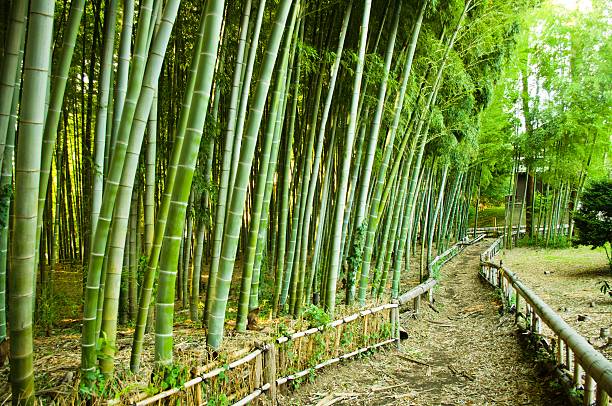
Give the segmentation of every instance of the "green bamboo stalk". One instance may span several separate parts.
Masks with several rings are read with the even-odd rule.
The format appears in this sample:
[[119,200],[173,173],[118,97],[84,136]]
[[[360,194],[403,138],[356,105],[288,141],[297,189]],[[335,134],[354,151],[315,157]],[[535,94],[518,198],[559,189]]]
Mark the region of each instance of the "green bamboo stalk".
[[[236,330],[242,332],[246,330],[250,296],[251,284],[253,276],[253,269],[255,258],[264,197],[267,180],[268,169],[274,134],[274,128],[271,124],[271,130],[267,131],[264,137],[260,153],[260,161],[259,169],[253,193],[253,201],[250,216],[250,224],[245,257],[243,268],[236,323]],[[272,108],[272,117],[278,113],[279,98],[275,98]],[[284,79],[279,76],[277,83],[281,83]],[[276,121],[273,117],[271,121]]]
[[110,0],[105,12],[104,23],[103,55],[101,61],[101,71],[99,83],[98,110],[96,115],[95,134],[95,146],[94,150],[95,156],[92,170],[93,174],[93,188],[91,198],[91,235],[95,235],[95,229],[101,206],[103,186],[104,157],[105,153],[108,122],[108,108],[110,92],[114,48],[118,0]]
[[392,264],[392,254],[395,250],[395,246],[400,242],[397,236],[400,232],[402,230],[404,218],[406,218],[400,214],[404,213],[406,201],[406,185],[401,184],[405,176],[403,175],[397,179],[397,190],[395,203],[389,207],[389,214],[392,218],[390,228],[391,234],[389,237],[390,245],[383,254],[383,252],[379,253],[383,259],[383,266],[379,283],[373,287],[376,289],[376,300],[380,299],[384,293],[387,283],[388,277]]
[[[357,241],[355,245],[351,244],[351,239],[347,237],[352,233],[349,227],[349,222],[352,217],[354,200],[358,183],[364,147],[364,142],[366,131],[366,124],[361,124],[359,133],[355,148],[356,150],[351,169],[351,177],[349,181],[350,188],[345,211],[343,226],[340,258],[346,261],[347,265],[345,301],[346,305],[352,305],[354,302],[355,289],[358,267],[357,261],[352,261],[352,258],[361,258],[360,248],[361,248]],[[366,111],[366,115],[364,119],[364,123],[368,121],[368,111]],[[363,231],[356,230],[356,234]],[[348,251],[348,255],[343,254]]]
[[[69,70],[79,29],[80,21],[83,14],[84,0],[78,0],[71,3],[70,11],[67,25],[63,36],[63,40],[61,50],[60,62],[52,67],[52,80],[54,84],[50,92],[47,89],[48,100],[45,104],[46,111],[41,160],[40,184],[39,188],[38,203],[37,241],[40,241],[43,225],[43,215],[46,201],[48,185],[52,163],[52,158],[55,147],[57,132]],[[36,272],[34,278],[34,293],[36,290]],[[38,260],[38,246],[37,244],[37,262]],[[49,88],[52,81],[48,81]]]
[[[461,15],[449,40],[439,65],[437,73],[423,110],[419,119],[415,133],[414,142],[420,144],[417,148],[418,152],[413,168],[410,182],[410,186],[407,198],[408,199],[406,211],[408,218],[407,224],[408,228],[406,235],[407,239],[411,238],[413,221],[415,209],[416,194],[420,176],[419,176],[421,165],[428,139],[428,133],[431,117],[430,113],[436,103],[438,92],[441,85],[443,73],[450,53],[453,47],[458,34],[462,27],[463,21],[469,8],[471,7],[472,1],[468,0],[465,5]],[[410,250],[406,250],[406,271],[409,271],[410,261]],[[411,149],[410,160],[412,160],[414,155],[414,149]],[[410,247],[412,241],[408,240],[406,245]],[[398,283],[401,276],[397,275]]]
[[241,19],[240,37],[238,41],[236,64],[233,75],[232,84],[232,91],[230,97],[230,103],[228,109],[228,121],[225,133],[223,156],[221,166],[221,173],[220,177],[213,238],[212,257],[210,268],[208,281],[204,315],[204,319],[208,323],[209,309],[211,308],[215,290],[220,258],[222,241],[225,224],[226,209],[228,205],[228,191],[235,133],[237,110],[241,86],[241,75],[244,63],[244,56],[250,16],[251,0],[246,0],[243,7],[243,13]]
[[[373,119],[367,146],[367,151],[359,187],[358,199],[356,204],[355,225],[354,230],[361,230],[366,211],[367,200],[372,174],[372,170],[379,134],[386,97],[387,85],[399,22],[399,18],[401,11],[401,2],[396,1],[393,21],[391,30],[386,49],[382,80],[378,95],[378,100],[376,110]],[[359,283],[360,284],[358,301],[362,306],[365,302],[365,298],[369,274],[369,267],[362,270]],[[351,299],[354,297],[356,284],[350,284],[351,292]],[[357,248],[361,253],[363,246]]]
[[204,13],[204,32],[193,96],[186,133],[177,167],[173,190],[168,215],[173,221],[166,226],[159,266],[159,281],[156,304],[155,337],[155,361],[158,366],[172,365],[172,338],[176,271],[181,238],[191,186],[206,117],[202,112],[207,111],[211,93],[214,73],[221,33],[223,15],[224,1],[220,0],[212,0],[207,3]]
[[243,67],[241,94],[235,128],[235,133],[233,140],[232,156],[230,174],[228,186],[228,190],[227,203],[231,202],[240,155],[245,121],[249,96],[251,88],[251,83],[254,65],[259,45],[259,39],[265,8],[266,0],[259,0],[258,10],[255,23],[253,28],[253,32],[247,62]]
[[[141,7],[141,20],[137,32],[135,51],[125,105],[121,114],[120,128],[117,133],[110,165],[105,184],[101,209],[91,247],[85,293],[82,340],[81,345],[82,350],[81,367],[86,385],[91,385],[95,377],[95,368],[97,356],[96,344],[97,340],[96,329],[97,324],[96,320],[101,272],[106,250],[115,201],[127,150],[131,124],[135,113],[136,101],[139,95],[145,68],[145,48],[148,32],[148,24],[150,17],[152,0],[147,0]],[[106,277],[111,271],[116,275],[110,277],[115,282],[117,286],[105,285],[104,294],[110,290],[114,302],[118,301],[119,284],[121,277],[122,261],[112,271],[108,269]],[[112,370],[112,362],[107,362],[108,370]],[[113,352],[112,346],[106,345],[108,352]],[[117,311],[116,309],[106,309],[116,315]]]
[[184,95],[172,152],[167,172],[162,200],[157,215],[153,241],[139,295],[139,306],[131,353],[130,368],[131,372],[138,372],[140,365],[140,360],[149,311],[156,274],[170,206],[178,166],[185,135],[195,87],[197,71],[199,66],[206,19],[206,13],[201,13],[197,41],[194,47],[187,85]]
[[299,223],[298,234],[299,238],[294,258],[294,268],[293,277],[291,282],[290,303],[289,311],[297,317],[301,306],[301,299],[303,290],[306,262],[308,235],[304,234],[306,227],[305,223],[307,194],[309,187],[311,175],[311,158],[313,154],[316,129],[317,125],[320,101],[322,92],[323,80],[322,73],[317,74],[317,82],[311,117],[307,139],[307,145],[302,156],[302,164],[303,164],[299,197],[300,201]]
[[[332,176],[333,150],[334,150],[336,129],[333,125],[328,146],[330,152],[327,152],[322,189],[320,213],[316,230],[315,245],[309,278],[309,282],[306,287],[306,302],[310,303],[311,294],[318,285],[316,281],[316,277],[319,272],[320,255],[323,244],[324,237],[324,233],[326,226],[326,220],[328,213],[328,208],[331,198],[330,188]],[[317,291],[314,293],[321,293]]]
[[[382,233],[382,239],[376,253],[376,264],[374,269],[374,273],[372,277],[371,288],[370,294],[374,296],[376,295],[378,284],[379,286],[382,274],[382,268],[384,265],[384,259],[391,250],[389,247],[391,228],[396,208],[396,203],[398,192],[398,185],[399,179],[397,179],[392,193],[389,207],[386,212]],[[395,239],[391,239],[392,244]]]
[[155,92],[148,122],[146,138],[145,172],[145,190],[143,206],[144,210],[144,251],[148,256],[151,251],[154,239],[155,215],[155,205],[156,163],[157,145],[156,141],[157,137],[158,94],[157,89]]
[[[369,274],[374,243],[380,215],[379,211],[383,189],[397,131],[404,104],[404,100],[413,60],[425,10],[429,0],[424,0],[412,30],[410,43],[402,73],[401,85],[395,100],[394,109],[394,118],[390,129],[387,134],[383,158],[378,174],[377,179],[371,199],[366,240],[363,255],[363,262],[361,270],[360,287],[359,296],[360,304],[365,298],[365,290],[367,287],[367,277]],[[407,143],[407,136],[405,140]]]
[[[385,54],[383,73],[377,99],[377,104],[375,113],[373,119],[367,146],[367,152],[362,177],[363,181],[360,183],[359,192],[356,209],[355,223],[357,228],[359,228],[365,216],[367,199],[368,192],[370,188],[370,179],[372,175],[372,170],[382,118],[386,97],[388,79],[395,46],[395,41],[399,23],[399,19],[401,12],[401,2],[396,0],[395,5],[394,16]],[[362,294],[360,290],[360,302]]]
[[[122,28],[119,47],[117,73],[115,92],[115,96],[113,100],[113,122],[111,130],[111,138],[109,148],[109,155],[111,159],[114,153],[114,147],[116,144],[122,114],[128,89],[128,84],[130,64],[130,52],[132,40],[134,13],[134,0],[123,0]],[[110,164],[108,169],[110,172]]]
[[10,9],[10,17],[0,74],[0,159],[4,158],[4,149],[7,142],[7,136],[10,129],[9,124],[11,116],[13,100],[16,87],[21,80],[21,58],[20,53],[23,49],[23,45],[26,35],[26,24],[28,12],[28,2],[24,1],[12,1]]
[[273,137],[263,199],[262,215],[258,232],[257,244],[253,269],[253,275],[249,300],[249,310],[259,307],[259,293],[261,265],[263,258],[263,252],[266,242],[269,218],[269,209],[273,186],[274,176],[276,169],[282,129],[286,111],[288,92],[288,81],[291,79],[287,75],[289,60],[293,58],[293,53],[297,47],[296,41],[297,37],[294,36],[296,19],[299,11],[299,7],[294,7],[292,13],[290,22],[282,52],[282,59],[273,98],[273,108],[270,114],[271,122],[268,124],[267,137]]
[[[434,236],[434,229],[440,215],[442,204],[444,199],[444,195],[448,171],[450,163],[446,163],[442,171],[442,178],[439,186],[438,195],[435,206],[434,211],[432,214],[432,219],[430,224],[429,237],[427,249],[427,264],[431,263],[432,259],[432,248]],[[437,231],[440,232],[440,226]]]
[[191,245],[193,230],[193,218],[192,214],[193,208],[193,193],[191,193],[188,199],[189,203],[187,207],[186,216],[185,233],[183,245],[183,264],[182,268],[183,272],[182,285],[182,307],[187,308],[190,296],[189,291],[189,284],[190,280],[189,275],[189,265],[191,261]]
[[[201,196],[200,209],[204,215],[199,220],[196,232],[196,245],[194,251],[194,260],[191,286],[190,313],[191,320],[195,322],[199,322],[199,310],[201,274],[202,262],[206,229],[211,221],[208,211],[210,198],[208,186],[206,187]],[[215,139],[211,136],[206,147],[206,160],[204,172],[204,179],[207,183],[211,181],[213,160],[214,156],[214,143]],[[219,79],[215,84],[213,105],[212,110],[212,121],[217,123],[220,97],[220,92]],[[220,64],[219,71],[222,71],[223,59]]]
[[237,172],[223,240],[219,270],[213,303],[209,316],[209,328],[207,336],[207,344],[213,348],[219,348],[222,339],[226,306],[235,259],[245,201],[247,186],[257,138],[272,74],[292,1],[288,0],[282,0],[279,5],[265,55],[262,63],[261,74],[255,92],[247,123],[245,136],[242,144],[239,167]]
[[[299,83],[301,72],[301,56],[298,52],[293,87],[293,94],[292,107],[288,131],[288,139],[286,147],[282,194],[281,219],[279,227],[279,233],[280,237],[279,246],[278,262],[275,281],[276,285],[274,296],[274,308],[273,313],[276,315],[279,309],[284,306],[288,295],[288,290],[292,272],[298,225],[298,218],[300,207],[300,200],[296,199],[293,207],[288,249],[287,254],[287,263],[285,266],[285,254],[287,246],[287,235],[290,199],[290,187],[291,183],[296,183],[296,188],[299,181],[299,176],[293,179],[290,162],[293,160],[293,152],[294,132],[297,115],[297,111],[299,92]],[[303,27],[304,23],[302,22],[299,30],[300,42],[303,37]]]
[[129,321],[135,320],[137,308],[137,282],[138,262],[139,254],[137,250],[138,216],[139,194],[137,188],[133,192],[130,208],[129,221],[128,228],[129,226],[129,281],[128,285],[129,299]]
[[[326,97],[316,142],[316,147],[312,169],[312,176],[310,180],[307,176],[306,181],[308,186],[304,210],[302,234],[301,233],[302,245],[298,265],[298,269],[301,276],[298,288],[299,295],[301,296],[303,291],[304,279],[306,272],[306,267],[310,229],[315,191],[318,180],[319,169],[324,141],[324,136],[335,89],[336,82],[344,46],[345,37],[352,8],[352,0],[347,6],[343,17],[335,59],[330,71],[329,87]],[[315,103],[316,109],[311,126],[313,133],[316,129],[316,125],[320,93],[318,91]],[[297,300],[297,305],[296,315],[299,314],[302,301],[301,297]],[[307,286],[307,291],[310,291],[310,282]],[[307,301],[309,296],[307,293],[306,297]],[[312,278],[309,276],[309,283]]]
[[100,360],[101,371],[105,374],[111,374],[114,366],[115,341],[116,339],[118,298],[116,292],[121,283],[121,262],[124,252],[128,222],[135,178],[145,131],[148,121],[154,96],[170,36],[178,10],[180,0],[173,0],[166,3],[159,27],[153,40],[142,82],[142,87],[137,100],[131,98],[129,91],[124,108],[124,116],[127,111],[133,111],[131,121],[124,128],[124,117],[117,138],[122,138],[124,131],[129,131],[128,144],[116,198],[112,221],[113,225],[108,244],[108,258],[104,296],[102,331],[108,343],[101,350],[106,356]]
[[15,186],[13,232],[11,243],[11,276],[9,280],[9,294],[10,360],[10,376],[13,404],[33,405],[35,401],[33,359],[33,312],[36,265],[37,203],[39,190],[42,147],[44,128],[46,92],[51,58],[51,45],[55,2],[36,0],[31,2],[25,54],[23,66],[23,91],[20,105],[19,122],[19,137],[22,141],[17,148],[15,159]]
[[356,119],[361,87],[361,81],[363,74],[363,69],[368,28],[371,4],[371,0],[365,0],[363,17],[360,28],[359,50],[354,82],[350,113],[348,117],[348,126],[343,155],[343,160],[339,180],[339,185],[334,216],[332,233],[330,265],[328,277],[325,307],[330,315],[333,316],[335,308],[336,285],[341,261],[340,255],[342,238],[342,232],[349,174],[354,139],[357,126]]
[[[7,271],[9,232],[9,218],[11,198],[13,193],[12,181],[13,177],[13,158],[15,135],[15,125],[17,118],[17,106],[19,98],[19,93],[20,83],[15,86],[17,91],[13,92],[12,114],[9,120],[9,130],[7,134],[6,145],[4,151],[4,157],[2,161],[2,171],[0,181],[0,341],[4,339],[7,335],[6,312],[6,293]],[[23,56],[23,52],[21,52],[21,59]]]

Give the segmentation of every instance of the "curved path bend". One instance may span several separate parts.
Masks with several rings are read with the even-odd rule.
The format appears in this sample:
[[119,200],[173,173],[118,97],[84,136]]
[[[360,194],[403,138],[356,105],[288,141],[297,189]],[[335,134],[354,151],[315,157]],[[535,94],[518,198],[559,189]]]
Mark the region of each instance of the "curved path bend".
[[408,332],[409,338],[402,341],[399,351],[390,346],[378,353],[321,371],[314,384],[307,384],[282,396],[278,404],[289,405],[487,405],[562,405],[566,403],[561,392],[536,365],[520,344],[519,334],[512,315],[500,315],[500,303],[493,290],[480,281],[478,275],[479,255],[491,242],[484,241],[467,249],[443,267],[440,285],[435,293],[434,308],[422,304],[420,317],[415,320],[409,309],[402,309],[401,325]]

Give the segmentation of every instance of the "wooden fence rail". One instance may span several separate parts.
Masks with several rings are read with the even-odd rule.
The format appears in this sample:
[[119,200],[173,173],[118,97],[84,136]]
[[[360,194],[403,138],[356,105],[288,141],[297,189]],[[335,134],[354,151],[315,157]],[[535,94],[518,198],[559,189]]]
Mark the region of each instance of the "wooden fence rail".
[[[476,235],[484,234],[488,237],[496,237],[500,235],[505,233],[508,227],[502,226],[490,227],[480,227],[476,228]],[[566,233],[569,229],[569,224],[565,224],[557,226],[556,230],[562,230]],[[467,235],[474,235],[474,228],[472,227],[467,230]],[[520,228],[520,233],[525,234],[527,230],[523,224]],[[518,225],[513,225],[513,234],[515,234],[519,229]],[[538,232],[542,232],[547,231],[545,227],[536,228]]]
[[[142,395],[129,403],[135,406],[142,406],[165,403],[170,397],[174,401],[181,399],[188,404],[203,405],[216,392],[222,391],[228,400],[235,405],[246,405],[265,393],[272,399],[276,399],[277,388],[289,382],[304,378],[322,368],[392,343],[399,345],[399,306],[413,299],[417,313],[421,296],[428,294],[431,301],[433,288],[437,283],[436,279],[430,278],[389,303],[368,308],[318,327],[314,327],[276,338],[273,342],[263,344],[258,348],[239,359],[196,376],[179,386],[142,399]],[[428,265],[428,270],[438,269],[468,246],[484,239],[484,234],[475,239],[460,241],[438,256]]]
[[508,268],[494,262],[494,257],[503,247],[504,239],[501,235],[491,246],[480,255],[480,275],[493,286],[500,289],[502,298],[507,305],[514,305],[517,322],[521,317],[525,322],[526,327],[534,334],[542,336],[542,322],[553,332],[555,338],[550,342],[546,341],[549,352],[556,362],[559,369],[575,389],[583,389],[583,405],[609,406],[609,396],[612,392],[612,363],[593,347],[578,333],[574,330]]

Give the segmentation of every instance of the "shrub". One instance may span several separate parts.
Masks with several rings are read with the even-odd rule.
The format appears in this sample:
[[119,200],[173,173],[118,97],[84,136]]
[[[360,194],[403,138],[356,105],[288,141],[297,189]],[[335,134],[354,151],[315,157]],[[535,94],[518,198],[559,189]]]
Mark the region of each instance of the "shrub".
[[592,183],[584,192],[579,210],[575,214],[575,225],[578,232],[574,242],[580,245],[589,245],[594,249],[599,247],[603,247],[606,253],[611,271],[612,269],[612,180],[605,180]]

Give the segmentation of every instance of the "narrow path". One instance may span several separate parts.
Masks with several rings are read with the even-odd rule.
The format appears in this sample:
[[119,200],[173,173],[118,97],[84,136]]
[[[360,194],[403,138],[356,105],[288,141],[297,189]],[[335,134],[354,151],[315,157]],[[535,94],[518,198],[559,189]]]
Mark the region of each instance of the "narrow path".
[[295,405],[487,405],[565,405],[564,398],[537,368],[521,347],[513,315],[500,315],[500,303],[492,290],[480,282],[477,272],[480,252],[490,243],[486,241],[468,248],[442,269],[441,285],[435,293],[435,311],[424,304],[419,318],[415,320],[409,309],[403,309],[402,327],[408,331],[409,338],[402,341],[400,351],[390,347],[372,356],[327,369],[318,376],[314,384],[303,385],[300,389],[286,394],[280,403]]

